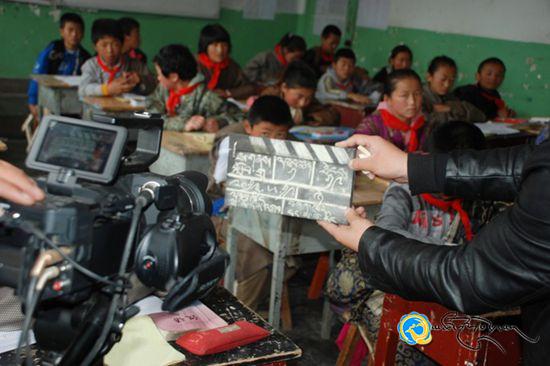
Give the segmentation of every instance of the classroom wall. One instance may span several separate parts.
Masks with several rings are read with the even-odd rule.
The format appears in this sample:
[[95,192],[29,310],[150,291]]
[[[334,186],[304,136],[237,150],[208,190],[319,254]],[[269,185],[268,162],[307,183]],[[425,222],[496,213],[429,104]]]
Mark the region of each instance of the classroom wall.
[[[435,55],[446,54],[457,60],[459,68],[458,85],[473,82],[477,64],[486,57],[497,56],[504,60],[508,70],[501,92],[508,103],[521,116],[550,115],[550,45],[541,43],[512,41],[485,37],[454,34],[446,32],[415,29],[405,27],[391,26],[385,30],[357,27],[345,38],[353,38],[359,64],[367,68],[372,75],[386,63],[389,52],[394,45],[404,42],[411,47],[415,55],[413,67],[423,77],[429,61]],[[49,41],[57,36],[57,12],[51,7],[4,2],[0,3],[0,77],[26,77],[32,68],[36,55]],[[318,36],[312,33],[315,8],[315,0],[307,0],[305,15],[277,14],[274,20],[255,20],[243,19],[241,11],[221,8],[219,21],[231,32],[234,45],[233,57],[242,64],[258,52],[271,47],[286,31],[294,31],[304,36],[310,46],[318,43]],[[160,46],[173,42],[187,43],[195,52],[199,30],[210,20],[106,11],[76,10],[84,16],[87,27],[84,45],[91,51],[90,27],[93,20],[102,17],[119,17],[127,15],[135,17],[142,24],[143,50],[152,58]],[[358,0],[349,0],[350,9],[356,8]]]

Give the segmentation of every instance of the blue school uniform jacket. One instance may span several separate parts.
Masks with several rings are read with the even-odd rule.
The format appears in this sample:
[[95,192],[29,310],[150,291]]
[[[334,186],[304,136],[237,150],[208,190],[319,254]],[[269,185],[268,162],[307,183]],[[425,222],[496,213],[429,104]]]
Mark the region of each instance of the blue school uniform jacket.
[[[67,51],[62,40],[57,40],[51,42],[39,55],[32,71],[33,74],[46,74],[69,75],[81,75],[81,67],[84,62],[92,56],[81,46],[75,51]],[[28,92],[29,104],[36,105],[38,101],[38,86],[37,81],[31,80],[29,86]]]

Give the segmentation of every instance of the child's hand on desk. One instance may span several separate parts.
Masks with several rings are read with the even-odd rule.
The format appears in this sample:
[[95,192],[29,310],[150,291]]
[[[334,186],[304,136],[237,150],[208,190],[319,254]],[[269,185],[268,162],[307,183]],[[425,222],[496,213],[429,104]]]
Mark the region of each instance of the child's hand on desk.
[[198,115],[193,115],[186,123],[184,129],[187,132],[195,131],[199,131],[202,130],[205,125],[206,121],[205,117]]
[[213,133],[217,132],[219,129],[219,124],[217,120],[213,118],[208,118],[210,119],[207,119],[205,124],[204,129],[206,132]]
[[366,104],[364,105],[370,104],[372,103],[371,99],[366,96],[359,94],[353,93],[349,93],[348,96],[348,98],[354,102],[361,104]]
[[324,221],[318,221],[318,224],[322,227],[339,242],[345,246],[355,251],[358,251],[359,243],[364,231],[374,225],[371,221],[366,218],[365,210],[362,206],[356,209],[349,208],[346,213],[346,217],[350,225],[339,225]]
[[451,107],[449,105],[443,104],[433,104],[434,112],[439,112],[446,113],[451,111]]
[[124,75],[123,76],[126,80],[128,84],[132,84],[134,86],[140,83],[140,79],[139,75],[135,72],[126,72],[122,74]]

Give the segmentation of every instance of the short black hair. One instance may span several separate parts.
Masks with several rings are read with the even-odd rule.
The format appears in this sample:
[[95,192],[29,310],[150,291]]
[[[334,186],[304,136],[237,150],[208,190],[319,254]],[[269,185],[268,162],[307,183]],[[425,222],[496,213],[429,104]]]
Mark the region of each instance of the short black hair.
[[84,22],[81,16],[75,13],[74,13],[68,12],[70,13],[64,13],[61,17],[59,23],[60,28],[64,28],[65,24],[69,22],[77,24],[81,26],[82,31],[84,31]]
[[122,31],[124,36],[130,35],[131,31],[135,29],[140,29],[140,25],[138,21],[136,19],[129,17],[124,17],[117,20]]
[[446,153],[454,150],[471,149],[480,150],[486,148],[486,140],[481,130],[474,124],[462,121],[447,121],[437,126],[431,133],[426,142],[423,150],[432,153]]
[[301,60],[297,60],[290,63],[285,70],[282,77],[282,81],[290,88],[299,88],[316,89],[317,85],[317,75],[315,71],[305,62]]
[[251,107],[248,113],[248,120],[251,126],[252,126],[263,121],[271,123],[275,125],[282,125],[293,126],[293,121],[289,106],[283,99],[277,96],[266,95],[258,98]]
[[228,32],[224,27],[219,24],[210,24],[203,27],[200,33],[199,41],[198,46],[198,53],[207,53],[207,48],[210,44],[218,42],[227,42],[231,49],[231,43],[230,36]]
[[341,48],[336,51],[333,61],[335,63],[341,58],[345,58],[353,60],[355,63],[356,59],[356,56],[353,50],[349,48]]
[[300,36],[292,33],[288,33],[283,36],[279,42],[280,46],[290,52],[305,52],[307,48],[306,41]]
[[188,47],[180,44],[171,44],[161,48],[157,55],[154,56],[153,62],[158,65],[164,77],[168,77],[172,73],[177,73],[181,80],[191,80],[197,75],[197,62]]
[[390,59],[394,59],[399,53],[408,53],[412,61],[413,58],[413,55],[411,50],[408,46],[404,45],[398,45],[393,48],[390,55]]
[[399,70],[394,70],[388,75],[387,80],[384,86],[384,95],[390,96],[395,90],[398,82],[407,79],[413,79],[417,80],[420,85],[423,85],[419,76],[414,70],[410,69],[401,69]]
[[95,45],[102,37],[110,36],[118,40],[122,43],[124,40],[124,36],[117,20],[113,19],[104,18],[102,19],[98,19],[93,22],[92,29],[92,41]]
[[323,28],[321,35],[322,38],[326,38],[330,36],[331,34],[337,36],[337,37],[341,37],[342,35],[342,33],[340,29],[335,25],[329,24]]
[[482,61],[479,65],[477,71],[479,73],[481,73],[481,71],[485,65],[490,64],[497,64],[501,66],[503,68],[504,72],[506,72],[506,68],[504,62],[500,59],[496,57],[491,57]]
[[428,68],[428,74],[433,75],[441,66],[445,66],[453,68],[456,70],[457,66],[454,60],[451,58],[447,56],[443,55],[433,58],[431,61]]

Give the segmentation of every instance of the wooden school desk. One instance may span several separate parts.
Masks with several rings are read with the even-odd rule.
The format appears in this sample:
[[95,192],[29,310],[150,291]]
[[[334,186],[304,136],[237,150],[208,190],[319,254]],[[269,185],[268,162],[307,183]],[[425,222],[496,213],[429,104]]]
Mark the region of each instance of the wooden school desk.
[[[226,272],[224,284],[228,290],[234,291],[235,281],[235,265],[237,261],[237,247],[235,231],[242,233],[273,253],[273,259],[269,313],[269,321],[275,329],[279,329],[281,301],[286,256],[293,255],[315,253],[338,250],[343,247],[337,242],[314,221],[294,218],[275,214],[270,214],[247,209],[231,207],[228,215],[227,250],[231,258],[229,266]],[[353,205],[366,205],[368,216],[372,219],[379,209],[387,183],[379,180],[372,181],[362,174],[359,174],[355,182]],[[323,313],[323,318],[329,317],[330,309],[326,301]]]
[[187,170],[194,170],[207,174],[210,166],[209,154],[213,145],[215,133],[189,132],[163,131],[161,149],[158,160],[150,166],[150,171],[157,174],[164,175],[172,175]]
[[364,105],[351,102],[342,101],[336,100],[328,100],[324,103],[330,105],[334,107],[340,114],[340,125],[346,127],[356,128],[365,116],[366,112],[371,113],[376,107],[376,105]]
[[[293,341],[273,328],[257,314],[243,304],[225,289],[217,286],[206,298],[200,300],[209,308],[230,324],[240,320],[246,320],[270,331],[271,335],[255,343],[217,354],[204,356],[196,356],[184,350],[174,342],[168,343],[186,356],[186,360],[177,365],[191,366],[236,365],[253,365],[265,363],[283,362],[301,357],[302,351]],[[14,365],[15,359],[15,350],[0,354],[0,366]],[[34,361],[39,362],[39,358]]]
[[40,118],[44,115],[44,110],[46,110],[50,113],[55,115],[68,114],[80,115],[82,112],[82,104],[78,97],[78,85],[71,85],[61,80],[62,76],[58,79],[56,75],[38,74],[34,74],[30,77],[38,83],[38,102]]
[[145,107],[141,106],[131,106],[130,101],[121,97],[84,97],[83,101],[84,103],[84,114],[88,115],[90,111],[95,110],[114,114],[118,113],[131,112],[140,112],[145,110]]

